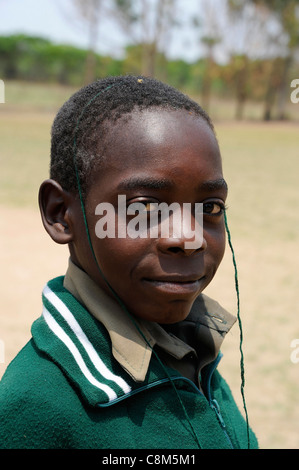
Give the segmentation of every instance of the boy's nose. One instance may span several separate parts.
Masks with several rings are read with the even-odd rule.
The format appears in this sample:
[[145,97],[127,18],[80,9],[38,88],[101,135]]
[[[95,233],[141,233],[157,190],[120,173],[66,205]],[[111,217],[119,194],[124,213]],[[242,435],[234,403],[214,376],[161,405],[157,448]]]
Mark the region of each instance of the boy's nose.
[[183,236],[176,238],[172,237],[166,238],[159,238],[158,242],[158,246],[159,250],[166,254],[169,254],[190,256],[195,253],[204,251],[207,247],[207,242],[203,235],[201,239],[201,243],[199,244],[194,243],[190,243],[190,239]]
[[168,218],[168,223],[169,231],[167,236],[163,235],[163,227],[161,230],[159,241],[159,249],[165,252],[173,254],[184,254],[188,256],[206,249],[207,243],[204,237],[202,218],[193,217],[188,213],[179,214],[181,212],[177,213],[178,217],[173,215],[174,216]]

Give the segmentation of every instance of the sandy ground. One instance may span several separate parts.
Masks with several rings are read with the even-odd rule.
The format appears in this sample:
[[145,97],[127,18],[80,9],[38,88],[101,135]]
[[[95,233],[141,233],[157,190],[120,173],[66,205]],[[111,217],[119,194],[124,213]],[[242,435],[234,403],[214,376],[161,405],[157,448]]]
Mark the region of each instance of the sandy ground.
[[11,209],[0,207],[1,280],[0,285],[1,310],[0,317],[0,338],[4,343],[5,350],[4,361],[0,361],[0,375],[1,377],[7,365],[20,349],[28,340],[31,336],[30,330],[32,322],[41,314],[41,290],[49,279],[64,273],[67,265],[68,256],[67,247],[59,246],[52,243],[43,228],[38,211],[31,209]]
[[[259,247],[259,253],[249,248],[246,243],[238,247],[238,255],[241,260],[246,257],[246,263],[241,264],[240,277],[242,297],[245,305],[243,324],[245,332],[245,349],[246,391],[247,403],[251,425],[257,434],[262,448],[299,448],[299,364],[292,363],[290,359],[291,350],[290,345],[294,338],[299,338],[297,296],[295,281],[288,279],[288,272],[295,272],[298,262],[292,246],[285,248],[283,253],[272,245]],[[66,247],[55,245],[44,231],[37,210],[0,207],[0,258],[1,271],[0,294],[1,301],[0,322],[0,378],[11,360],[30,337],[30,329],[32,322],[41,314],[41,291],[45,283],[51,278],[64,273],[67,265],[68,252]],[[239,327],[235,326],[223,345],[224,357],[222,371],[232,388],[238,402],[242,407],[239,389],[240,382],[239,367]],[[231,310],[235,310],[235,298],[232,294],[233,275],[229,251],[212,286],[207,292]],[[288,289],[275,296],[281,286]],[[257,255],[265,262],[257,265]],[[250,279],[246,284],[243,279]]]

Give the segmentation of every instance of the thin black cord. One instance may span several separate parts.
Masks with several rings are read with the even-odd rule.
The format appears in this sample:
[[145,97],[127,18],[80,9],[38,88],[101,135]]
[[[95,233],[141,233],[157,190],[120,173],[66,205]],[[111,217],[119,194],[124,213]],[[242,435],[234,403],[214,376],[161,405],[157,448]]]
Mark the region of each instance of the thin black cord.
[[[82,193],[80,179],[76,162],[76,134],[78,130],[81,119],[87,107],[101,94],[113,87],[118,85],[114,83],[98,93],[87,103],[78,119],[75,133],[73,151],[73,159],[80,201],[88,242],[95,262],[100,273],[112,294],[132,322],[143,339],[150,348],[155,356],[161,367],[166,374],[173,388],[188,423],[189,423],[192,433],[199,448],[202,448],[197,435],[176,387],[166,368],[161,361],[158,355],[150,344],[133,317],[109,283],[105,277],[100,267],[96,258],[91,240]],[[246,417],[248,448],[250,448],[249,423],[246,403],[244,391],[245,381],[244,358],[242,346],[243,344],[243,333],[240,315],[240,300],[237,268],[234,251],[231,241],[231,237],[227,221],[226,211],[224,211],[225,226],[228,238],[228,243],[232,253],[233,262],[235,273],[235,285],[237,296],[237,315],[240,332],[240,349],[241,357],[240,361],[241,373],[241,393]]]
[[241,380],[241,392],[246,419],[247,433],[248,449],[250,449],[250,443],[249,424],[248,415],[244,390],[245,384],[245,370],[244,365],[243,342],[243,331],[240,313],[240,297],[238,277],[238,272],[237,267],[234,250],[232,244],[230,231],[228,225],[226,211],[224,211],[224,216],[226,232],[227,232],[228,242],[232,255],[233,264],[234,268],[235,286],[237,297],[237,317],[239,326],[240,336],[240,341],[239,346],[241,358],[240,357]]
[[79,174],[76,162],[76,134],[82,117],[86,109],[97,96],[116,85],[117,84],[111,85],[95,95],[87,104],[84,108],[77,122],[75,132],[73,152],[73,159],[80,201],[88,242],[99,272],[114,297],[132,322],[143,339],[150,348],[155,356],[159,364],[169,380],[184,413],[186,419],[190,427],[195,440],[199,448],[202,448],[197,435],[180,396],[174,382],[156,352],[152,347],[133,317],[129,312],[124,304],[105,277],[100,267],[94,251],[90,235],[86,214],[83,198]]

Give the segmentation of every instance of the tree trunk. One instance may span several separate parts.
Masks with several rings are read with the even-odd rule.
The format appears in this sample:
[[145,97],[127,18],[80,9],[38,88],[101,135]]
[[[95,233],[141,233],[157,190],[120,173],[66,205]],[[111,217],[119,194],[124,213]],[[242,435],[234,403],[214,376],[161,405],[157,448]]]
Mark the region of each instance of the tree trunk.
[[263,120],[266,121],[270,121],[272,118],[272,112],[275,100],[275,91],[271,85],[268,85],[267,94],[266,92],[265,100],[265,104]]
[[89,46],[86,59],[85,65],[85,69],[84,84],[88,84],[94,81],[96,77],[96,57],[95,50],[98,37],[98,12],[92,11],[91,9],[91,13],[89,23]]
[[247,88],[249,73],[249,61],[247,55],[245,55],[241,58],[237,58],[242,61],[242,64],[239,60],[239,66],[237,66],[236,81],[236,97],[237,101],[236,108],[236,112],[235,116],[237,120],[242,120],[244,115],[244,109],[245,103],[247,99],[248,93]]
[[289,73],[292,63],[292,56],[290,55],[284,60],[283,65],[283,67],[281,80],[278,89],[277,116],[279,120],[284,120],[287,118],[286,113],[286,105],[288,101],[289,93],[289,82],[288,84]]
[[211,96],[212,74],[213,66],[214,62],[213,57],[213,46],[209,44],[208,49],[208,54],[206,60],[206,64],[203,76],[202,83],[202,93],[201,91],[202,99],[202,106],[204,110],[209,114]]
[[277,76],[279,73],[280,66],[279,61],[279,57],[273,60],[270,73],[267,82],[267,87],[265,95],[265,103],[263,121],[270,121],[273,117],[273,108],[275,103],[275,99],[277,91]]

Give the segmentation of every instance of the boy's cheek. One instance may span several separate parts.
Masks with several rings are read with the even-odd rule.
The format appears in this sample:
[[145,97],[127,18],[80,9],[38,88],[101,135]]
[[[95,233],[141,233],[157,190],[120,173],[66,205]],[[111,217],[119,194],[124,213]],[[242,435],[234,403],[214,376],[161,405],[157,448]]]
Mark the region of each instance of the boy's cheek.
[[[134,266],[143,255],[147,252],[148,244],[143,240],[124,238],[106,238],[96,240],[96,255],[100,264],[102,264],[108,270],[114,269],[119,266],[121,270],[129,269]],[[117,273],[121,275],[121,272]]]
[[211,233],[205,233],[204,235],[206,239],[207,243],[207,254],[211,259],[216,266],[218,267],[222,260],[225,252],[226,243],[225,228],[223,227],[215,233],[214,231],[211,235]]

